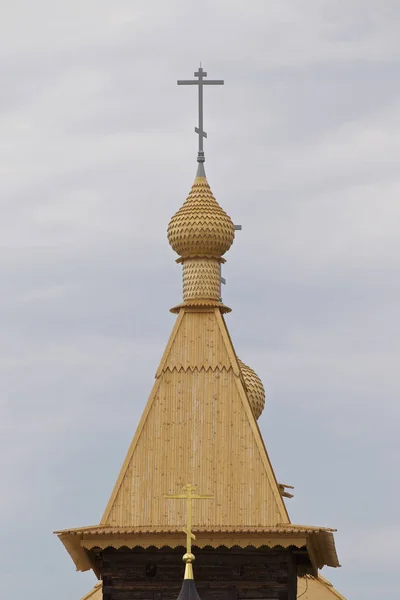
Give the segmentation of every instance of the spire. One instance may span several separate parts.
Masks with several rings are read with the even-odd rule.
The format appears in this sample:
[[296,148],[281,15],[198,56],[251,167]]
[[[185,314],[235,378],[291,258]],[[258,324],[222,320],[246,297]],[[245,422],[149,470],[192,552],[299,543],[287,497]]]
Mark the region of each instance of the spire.
[[183,557],[185,564],[185,569],[184,578],[180,592],[178,596],[177,600],[201,600],[196,587],[193,575],[192,564],[193,559],[194,561],[194,554],[186,553]]
[[204,161],[199,161],[198,167],[197,169],[196,178],[201,178],[199,177],[206,178],[205,170],[204,165],[205,158],[204,157]]
[[233,242],[235,228],[231,219],[219,205],[212,193],[206,177],[204,166],[205,158],[203,146],[203,138],[208,136],[203,127],[203,85],[224,85],[224,80],[205,80],[207,73],[200,67],[193,75],[198,78],[194,80],[178,80],[178,85],[198,85],[198,126],[194,130],[199,136],[198,153],[197,157],[198,165],[196,177],[188,197],[182,206],[170,221],[168,229],[168,239],[170,244],[180,257],[177,261],[183,264],[183,303],[173,308],[171,312],[178,312],[182,306],[219,306],[223,313],[231,310],[222,304],[221,297],[221,264],[226,261],[222,257],[229,249]]

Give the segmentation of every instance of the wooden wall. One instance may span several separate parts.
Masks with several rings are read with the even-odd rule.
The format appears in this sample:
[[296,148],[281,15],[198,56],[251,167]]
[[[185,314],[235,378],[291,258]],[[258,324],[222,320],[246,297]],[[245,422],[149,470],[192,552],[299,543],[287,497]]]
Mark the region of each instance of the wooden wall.
[[[201,600],[295,600],[297,592],[297,556],[289,549],[204,549],[193,548],[196,559],[194,566],[195,581]],[[182,558],[185,548],[171,549],[118,549],[108,548],[97,552],[98,567],[103,579],[103,600],[176,600],[182,584],[184,569]]]

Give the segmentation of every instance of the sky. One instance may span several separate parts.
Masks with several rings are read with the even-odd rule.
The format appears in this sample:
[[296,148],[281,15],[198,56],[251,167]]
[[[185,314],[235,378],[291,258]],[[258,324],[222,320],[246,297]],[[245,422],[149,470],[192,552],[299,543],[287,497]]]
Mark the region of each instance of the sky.
[[99,522],[152,386],[154,375],[175,319],[168,309],[181,301],[181,271],[165,236],[169,220],[186,198],[195,175],[197,107],[194,87],[177,87],[176,79],[191,78],[200,61],[210,77],[225,80],[225,86],[205,89],[206,169],[210,186],[220,204],[242,228],[226,258],[223,301],[234,309],[226,319],[238,356],[260,374],[267,392],[266,408],[259,422],[278,480],[295,486],[295,497],[286,503],[293,522],[334,527],[341,569],[324,569],[323,574],[350,600],[398,597],[400,458],[399,424],[400,185],[399,162],[400,142],[400,5],[397,0],[280,0],[274,3],[263,0],[135,0],[35,0],[2,0],[0,28],[0,324],[1,334],[0,389],[0,570],[3,596],[9,600],[77,600],[96,583],[93,573],[79,573],[53,531]]

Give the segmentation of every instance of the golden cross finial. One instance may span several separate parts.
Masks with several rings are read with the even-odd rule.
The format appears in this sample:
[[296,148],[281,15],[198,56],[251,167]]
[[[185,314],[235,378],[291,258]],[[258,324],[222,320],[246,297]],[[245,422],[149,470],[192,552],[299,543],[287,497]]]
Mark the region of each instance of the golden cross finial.
[[192,501],[195,499],[213,499],[215,496],[196,494],[197,486],[187,483],[182,489],[183,493],[175,495],[166,495],[165,499],[186,499],[187,512],[186,527],[182,529],[186,536],[187,540],[186,545],[187,559],[185,559],[186,555],[185,555],[184,559],[186,563],[191,563],[194,558],[191,551],[192,549],[192,540],[195,540],[196,538],[192,531]]

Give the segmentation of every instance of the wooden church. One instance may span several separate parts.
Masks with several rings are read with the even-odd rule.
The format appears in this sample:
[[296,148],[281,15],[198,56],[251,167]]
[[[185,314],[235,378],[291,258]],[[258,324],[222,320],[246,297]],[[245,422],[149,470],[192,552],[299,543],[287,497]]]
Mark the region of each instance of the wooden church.
[[[178,316],[156,373],[154,385],[100,523],[56,532],[79,571],[93,570],[100,581],[83,600],[177,600],[190,600],[286,600],[332,600],[343,597],[317,572],[324,566],[339,567],[332,528],[291,524],[283,497],[290,495],[277,480],[257,423],[265,402],[264,388],[257,374],[239,359],[223,316],[231,310],[221,300],[221,264],[235,237],[235,225],[213,196],[204,169],[202,96],[206,73],[201,69],[195,73],[199,94],[199,146],[197,175],[187,198],[168,225],[168,240],[183,268],[183,299],[172,311]],[[195,585],[182,580],[182,554],[195,557]],[[185,534],[192,551],[188,555]],[[190,515],[190,530],[184,529]]]

